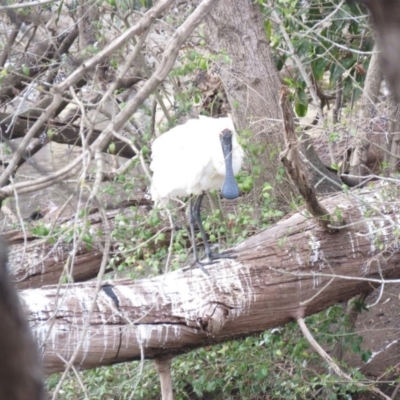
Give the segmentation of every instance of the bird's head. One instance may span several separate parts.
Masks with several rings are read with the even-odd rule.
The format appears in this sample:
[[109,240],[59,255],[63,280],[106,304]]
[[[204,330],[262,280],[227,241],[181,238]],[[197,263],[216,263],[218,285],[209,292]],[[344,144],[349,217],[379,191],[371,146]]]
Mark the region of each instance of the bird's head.
[[232,131],[228,129],[225,129],[220,132],[220,140],[223,141],[231,140],[232,136]]

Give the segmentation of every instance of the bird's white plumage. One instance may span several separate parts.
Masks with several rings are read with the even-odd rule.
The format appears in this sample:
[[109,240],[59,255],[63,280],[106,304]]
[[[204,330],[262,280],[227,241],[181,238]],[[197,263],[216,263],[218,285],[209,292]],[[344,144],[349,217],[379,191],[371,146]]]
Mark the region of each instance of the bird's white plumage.
[[241,167],[244,153],[236,138],[236,134],[233,123],[230,117],[220,118],[211,118],[200,115],[199,119],[188,120],[185,124],[177,126],[163,134],[154,141],[152,147],[152,160],[150,168],[153,172],[151,191],[152,199],[157,203],[164,199],[201,193],[204,191],[222,188],[225,176],[225,164],[219,136],[224,129],[228,129],[233,132],[232,145],[232,161],[234,174],[238,173]]

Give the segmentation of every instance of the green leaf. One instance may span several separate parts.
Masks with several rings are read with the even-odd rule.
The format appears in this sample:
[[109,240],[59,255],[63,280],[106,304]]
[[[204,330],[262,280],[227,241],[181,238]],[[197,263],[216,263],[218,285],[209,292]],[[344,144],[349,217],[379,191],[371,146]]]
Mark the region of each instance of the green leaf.
[[304,117],[307,113],[308,109],[308,105],[303,104],[299,102],[298,102],[296,103],[295,104],[295,109],[296,115],[300,117]]
[[271,20],[270,19],[266,19],[264,23],[264,28],[266,35],[267,39],[270,43],[271,40],[272,28]]
[[199,67],[204,70],[207,70],[208,68],[208,64],[206,60],[205,59],[201,59],[199,63]]
[[116,148],[115,142],[111,142],[108,147],[108,152],[111,154],[115,154]]
[[332,164],[331,163],[330,168],[336,171],[338,171],[340,167],[339,166],[338,164]]
[[364,362],[366,362],[371,358],[372,354],[372,352],[368,350],[369,351],[366,351],[362,352],[361,357]]
[[22,71],[24,75],[29,76],[30,74],[30,69],[25,65],[22,66]]
[[148,155],[150,151],[148,147],[149,146],[144,145],[142,148],[142,153],[145,157],[146,156]]
[[315,78],[317,81],[322,79],[325,72],[326,68],[328,64],[328,59],[318,58],[320,59],[318,59],[312,63],[312,68],[313,74]]

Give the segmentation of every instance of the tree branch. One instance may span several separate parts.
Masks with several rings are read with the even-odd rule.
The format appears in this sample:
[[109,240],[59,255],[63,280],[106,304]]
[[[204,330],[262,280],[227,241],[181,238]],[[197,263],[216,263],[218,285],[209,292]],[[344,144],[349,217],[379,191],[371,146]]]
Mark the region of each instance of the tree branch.
[[284,126],[284,133],[286,148],[281,154],[280,158],[290,176],[297,187],[306,204],[306,208],[324,229],[330,231],[335,231],[334,226],[335,222],[326,209],[322,206],[318,200],[315,189],[311,185],[301,164],[299,150],[300,143],[297,138],[294,125],[292,112],[288,98],[289,94],[289,90],[286,86],[282,86],[280,96],[280,104],[282,111]]

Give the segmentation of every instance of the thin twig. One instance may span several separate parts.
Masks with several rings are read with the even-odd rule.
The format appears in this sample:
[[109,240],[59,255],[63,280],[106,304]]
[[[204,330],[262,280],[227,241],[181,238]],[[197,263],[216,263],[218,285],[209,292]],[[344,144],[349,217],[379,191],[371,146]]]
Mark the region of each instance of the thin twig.
[[297,322],[304,336],[317,353],[326,361],[331,369],[340,377],[354,385],[367,391],[371,391],[383,399],[387,400],[391,400],[391,398],[387,396],[377,388],[375,386],[369,385],[368,386],[356,381],[349,375],[344,372],[334,361],[319,344],[314,338],[307,326],[303,318],[298,318]]

